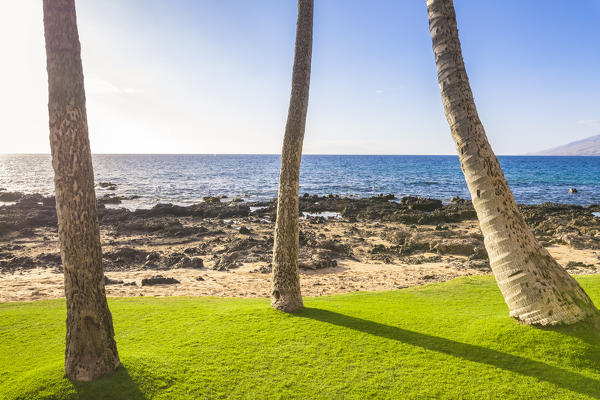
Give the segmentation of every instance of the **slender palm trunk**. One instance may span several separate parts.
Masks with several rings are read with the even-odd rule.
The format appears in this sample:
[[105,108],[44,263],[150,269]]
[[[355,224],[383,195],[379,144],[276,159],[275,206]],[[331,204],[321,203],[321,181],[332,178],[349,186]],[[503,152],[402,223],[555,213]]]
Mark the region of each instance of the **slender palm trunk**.
[[83,76],[74,0],[44,0],[43,4],[49,92],[49,118],[52,161],[55,174],[55,189],[61,254],[65,277],[65,292],[67,309],[65,365],[66,374],[71,379],[81,381],[94,380],[116,369],[119,363],[111,315],[105,294],[102,259],[91,156],[88,134]]
[[463,60],[454,8],[452,0],[427,0],[429,23],[442,98],[445,112],[458,153],[462,169],[477,213],[493,272],[510,311],[511,316],[527,324],[549,325],[574,323],[597,315],[598,311],[580,286],[550,255],[537,241],[518,210],[499,163],[492,150],[478,116]]
[[281,164],[274,245],[271,302],[273,308],[287,312],[292,312],[303,307],[300,289],[298,266],[298,252],[299,240],[298,223],[299,207],[298,203],[299,189],[299,174],[308,103],[311,65],[313,24],[313,0],[298,0],[298,13],[293,71],[292,78],[292,88],[281,158]]

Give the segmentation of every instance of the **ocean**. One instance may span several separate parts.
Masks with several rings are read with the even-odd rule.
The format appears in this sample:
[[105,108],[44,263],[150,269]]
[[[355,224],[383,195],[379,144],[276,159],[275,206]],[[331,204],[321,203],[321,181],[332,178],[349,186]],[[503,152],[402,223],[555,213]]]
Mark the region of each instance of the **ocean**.
[[[199,202],[203,196],[241,197],[247,201],[266,200],[276,197],[280,162],[280,155],[97,155],[93,156],[96,183],[111,182],[118,186],[113,192],[97,187],[98,197],[108,193],[126,196],[138,195],[138,199],[124,201],[121,206],[129,208],[149,208],[158,203],[170,203],[184,205]],[[446,202],[454,196],[470,199],[457,156],[321,155],[305,155],[301,161],[300,194],[306,193],[323,195],[331,193],[347,196],[363,197],[391,193],[398,196],[415,195],[436,198]],[[518,203],[533,204],[548,202],[583,205],[600,204],[600,157],[499,156],[501,165]],[[50,155],[0,154],[0,189],[48,195],[53,194],[53,175]],[[568,193],[571,186],[578,190],[577,194]]]

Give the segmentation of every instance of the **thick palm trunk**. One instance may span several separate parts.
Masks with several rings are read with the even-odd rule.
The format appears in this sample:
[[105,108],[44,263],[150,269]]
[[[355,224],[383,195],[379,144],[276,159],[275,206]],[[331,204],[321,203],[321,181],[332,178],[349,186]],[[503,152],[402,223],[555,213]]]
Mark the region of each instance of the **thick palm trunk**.
[[292,88],[281,158],[281,165],[274,244],[271,302],[272,307],[285,312],[292,312],[303,307],[300,289],[298,266],[298,252],[299,240],[298,223],[299,207],[298,203],[299,189],[299,174],[308,103],[312,49],[313,17],[313,0],[298,0],[298,13],[292,83]]
[[525,323],[545,325],[574,323],[599,314],[591,300],[579,285],[550,255],[537,241],[518,210],[513,196],[509,188],[498,161],[489,144],[482,124],[479,119],[463,61],[454,8],[452,0],[427,0],[429,22],[440,88],[445,112],[458,153],[461,165],[478,217],[494,275],[509,307],[511,316]]
[[43,5],[49,91],[49,118],[52,161],[55,174],[55,189],[61,254],[65,277],[65,292],[67,308],[67,324],[65,362],[66,374],[70,379],[84,381],[96,379],[116,369],[119,363],[112,321],[105,294],[102,259],[94,185],[94,180],[87,124],[83,76],[74,0],[44,0]]

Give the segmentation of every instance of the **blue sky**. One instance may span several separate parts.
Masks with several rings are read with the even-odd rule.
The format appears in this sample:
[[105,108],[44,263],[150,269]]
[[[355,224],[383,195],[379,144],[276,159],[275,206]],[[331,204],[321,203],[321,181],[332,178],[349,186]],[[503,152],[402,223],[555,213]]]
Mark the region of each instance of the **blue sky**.
[[[199,1],[129,0],[76,0],[85,76],[92,152],[101,153],[279,153],[289,99],[297,2],[290,0],[213,0]],[[312,80],[304,151],[308,153],[377,154],[454,154],[454,148],[442,109],[427,22],[425,1],[316,0]],[[600,0],[554,0],[541,7],[539,2],[518,0],[455,0],[464,56],[480,115],[497,154],[525,154],[600,133]],[[47,90],[41,0],[0,3],[0,43],[4,60],[0,65],[0,106],[4,112],[0,124],[4,144],[0,152],[49,152],[47,118]]]

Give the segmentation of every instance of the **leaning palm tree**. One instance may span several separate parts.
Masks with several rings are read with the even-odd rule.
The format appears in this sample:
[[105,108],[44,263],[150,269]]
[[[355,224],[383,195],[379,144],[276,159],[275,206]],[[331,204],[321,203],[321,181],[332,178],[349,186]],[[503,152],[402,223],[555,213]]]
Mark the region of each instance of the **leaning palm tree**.
[[510,315],[523,323],[541,325],[570,324],[597,316],[598,312],[591,300],[579,285],[550,255],[536,240],[519,211],[496,157],[491,148],[478,115],[463,60],[454,8],[452,0],[427,0],[429,23],[438,75],[438,79],[445,112],[457,150],[462,168],[480,224],[493,272],[510,311]]
[[58,218],[61,254],[65,277],[64,281],[67,310],[65,368],[67,377],[79,381],[94,380],[116,369],[120,364],[114,337],[113,324],[105,293],[101,250],[91,155],[88,133],[82,66],[74,0],[43,0],[43,7],[48,79],[50,141],[55,180],[56,207]]
[[300,289],[298,266],[298,257],[299,235],[298,229],[299,201],[299,174],[308,103],[311,65],[313,24],[313,0],[298,0],[298,11],[291,95],[281,157],[281,164],[274,243],[271,300],[271,305],[276,309],[287,312],[292,312],[303,307]]

